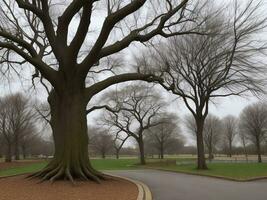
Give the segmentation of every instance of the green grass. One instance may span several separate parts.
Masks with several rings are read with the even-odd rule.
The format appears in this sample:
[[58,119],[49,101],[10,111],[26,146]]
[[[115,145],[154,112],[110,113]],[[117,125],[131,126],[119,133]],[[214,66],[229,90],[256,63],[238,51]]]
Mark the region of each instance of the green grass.
[[157,169],[161,169],[173,171],[178,172],[182,172],[196,174],[200,175],[217,176],[234,179],[239,180],[244,180],[254,178],[263,177],[267,177],[267,164],[265,163],[260,164],[256,163],[214,163],[208,164],[208,170],[197,170],[195,164],[193,164],[175,165],[175,163],[167,162],[157,162],[151,163],[151,162],[146,166],[151,167]]
[[0,170],[0,176],[8,176],[22,174],[26,173],[30,173],[35,172],[43,168],[47,163],[46,162],[42,162],[40,163],[35,163],[25,166],[15,167],[3,170]]
[[91,162],[93,167],[98,170],[119,170],[132,169],[137,169],[138,159],[118,159],[120,160],[114,159],[92,159]]
[[[120,160],[114,159],[92,159],[91,162],[93,167],[98,170],[118,170],[135,169],[139,166],[137,166],[138,162],[138,159],[118,159]],[[8,169],[2,170],[0,170],[0,176],[4,176],[17,175],[26,173],[30,173],[35,172],[42,169],[48,163],[46,162],[41,162],[39,163],[34,163],[29,165],[17,167],[13,167]]]
[[[195,164],[187,164],[177,165],[174,163],[178,160],[179,161],[191,161],[195,159],[191,158],[180,158],[178,159],[172,158],[162,160],[156,159],[147,159],[147,167],[158,169],[170,170],[177,172],[182,172],[195,174],[213,176],[219,176],[241,180],[249,179],[251,178],[267,176],[267,164],[249,163],[216,163],[208,164],[209,170],[197,170]],[[91,161],[94,168],[98,170],[120,170],[139,169],[143,167],[138,165],[139,160],[137,158],[131,159],[127,159],[123,158],[118,160],[109,158],[110,159],[92,159]],[[42,162],[40,163],[35,163],[25,166],[17,167],[4,170],[0,170],[0,176],[19,175],[17,174],[29,173],[37,171],[43,168],[48,162]]]

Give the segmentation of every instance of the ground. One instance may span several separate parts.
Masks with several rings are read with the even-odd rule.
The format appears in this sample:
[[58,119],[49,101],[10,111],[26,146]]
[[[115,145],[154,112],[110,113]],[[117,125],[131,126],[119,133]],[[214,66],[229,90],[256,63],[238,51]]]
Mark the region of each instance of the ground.
[[57,182],[51,185],[51,182],[44,182],[41,184],[37,184],[37,180],[29,180],[25,179],[25,176],[17,176],[13,177],[0,179],[0,200],[50,200],[48,199],[55,200],[89,200],[87,199],[94,200],[136,200],[138,193],[137,187],[131,182],[120,179],[115,179],[113,178],[107,181],[104,181],[100,184],[90,181],[84,182],[76,182],[74,186],[70,182],[62,181]]

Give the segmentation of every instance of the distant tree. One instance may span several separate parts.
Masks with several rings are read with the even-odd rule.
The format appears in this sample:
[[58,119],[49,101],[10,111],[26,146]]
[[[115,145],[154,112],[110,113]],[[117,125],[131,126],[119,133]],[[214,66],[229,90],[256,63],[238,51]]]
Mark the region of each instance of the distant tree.
[[91,140],[91,145],[94,150],[99,154],[100,154],[103,159],[105,159],[107,154],[111,152],[113,145],[113,140],[112,135],[109,134],[108,131],[109,130],[101,129],[94,128],[94,132],[92,133],[90,138]]
[[113,147],[115,150],[116,158],[119,159],[119,155],[121,150],[123,147],[125,143],[128,139],[130,137],[129,135],[124,133],[125,134],[121,133],[122,131],[120,130],[118,131],[114,134],[110,133],[113,135],[116,135],[114,136],[113,137]]
[[262,156],[261,158],[262,151],[261,146],[264,141],[265,133],[266,135],[267,125],[267,108],[266,104],[259,102],[260,103],[255,103],[246,107],[245,107],[240,116],[240,120],[239,127],[242,134],[245,134],[246,138],[252,142],[255,145],[258,157],[258,162],[261,163],[262,161]]
[[23,159],[27,159],[26,158],[29,153],[29,150],[32,145],[35,145],[38,140],[40,140],[37,129],[34,125],[35,124],[29,124],[28,126],[24,128],[22,136],[20,140],[20,144],[21,150],[23,157]]
[[103,122],[112,129],[116,131],[121,131],[127,134],[135,139],[139,147],[140,155],[140,160],[141,164],[145,164],[144,136],[145,131],[159,124],[160,122],[155,121],[162,111],[164,106],[164,102],[160,100],[161,98],[159,94],[154,92],[152,88],[147,86],[141,85],[130,85],[118,91],[113,91],[109,93],[107,100],[110,104],[109,106],[102,106],[108,110],[108,111]]
[[11,161],[12,153],[12,146],[14,146],[14,152],[16,161],[19,159],[20,151],[19,153],[21,139],[30,133],[26,131],[34,123],[35,115],[31,106],[30,107],[29,99],[25,98],[22,94],[18,93],[13,95],[9,95],[3,98],[2,99],[0,104],[1,110],[0,118],[1,124],[1,132],[2,136],[5,140],[6,146],[6,161],[9,162]]
[[[177,148],[184,143],[182,141],[182,137],[180,134],[180,128],[178,124],[178,117],[172,114],[164,113],[160,116],[162,117],[156,120],[160,123],[158,125],[153,127],[149,129],[147,134],[145,134],[145,143],[148,143],[147,148],[154,148],[158,154],[160,159],[164,159],[164,154],[170,149],[174,147],[174,145],[177,145]],[[148,149],[145,150],[148,151]]]
[[259,15],[260,4],[256,3],[252,0],[247,4],[241,4],[236,0],[227,7],[220,5],[219,9],[215,4],[206,7],[200,14],[205,16],[207,20],[200,27],[199,32],[205,32],[208,34],[202,35],[193,34],[170,38],[166,43],[162,43],[155,47],[155,51],[150,51],[153,57],[147,56],[147,52],[137,61],[138,65],[146,69],[154,67],[155,73],[162,78],[159,82],[164,88],[181,98],[191,113],[195,120],[197,131],[197,140],[198,158],[197,169],[207,169],[204,151],[203,132],[204,124],[209,112],[210,103],[215,98],[233,96],[239,96],[245,93],[250,92],[254,94],[259,94],[263,92],[266,84],[266,78],[264,77],[266,65],[259,60],[264,60],[264,52],[266,48],[260,37],[256,35],[266,28],[266,18]]
[[[211,114],[209,114],[206,119],[204,124],[203,131],[203,136],[204,144],[208,152],[209,158],[208,156],[209,160],[210,160],[214,158],[214,151],[220,140],[222,135],[222,125],[221,120],[217,117]],[[186,120],[186,126],[189,132],[192,134],[193,138],[196,138],[197,136],[197,126],[193,117],[189,116],[188,116]]]
[[239,129],[241,129],[238,134],[239,137],[242,145],[244,154],[245,154],[246,160],[248,160],[248,153],[247,149],[248,141],[246,134],[242,131],[242,128]]
[[238,121],[237,120],[234,116],[230,115],[228,115],[222,119],[223,127],[222,125],[223,140],[225,140],[225,144],[227,145],[227,154],[230,156],[228,157],[232,157],[232,150],[233,142],[237,134]]

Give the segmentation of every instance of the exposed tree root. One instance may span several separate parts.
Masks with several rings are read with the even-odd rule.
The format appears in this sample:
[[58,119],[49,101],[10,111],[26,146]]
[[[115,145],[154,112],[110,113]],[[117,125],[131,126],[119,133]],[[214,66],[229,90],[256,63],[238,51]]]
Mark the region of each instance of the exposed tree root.
[[86,181],[91,180],[100,183],[100,180],[105,180],[107,179],[105,175],[93,169],[90,165],[91,164],[78,163],[78,165],[76,166],[72,166],[68,164],[62,163],[57,163],[52,161],[52,162],[45,167],[45,168],[40,171],[30,175],[26,178],[39,178],[41,183],[45,181],[48,181],[53,182],[57,180],[68,180],[72,182],[74,184],[76,179],[77,180],[82,180]]

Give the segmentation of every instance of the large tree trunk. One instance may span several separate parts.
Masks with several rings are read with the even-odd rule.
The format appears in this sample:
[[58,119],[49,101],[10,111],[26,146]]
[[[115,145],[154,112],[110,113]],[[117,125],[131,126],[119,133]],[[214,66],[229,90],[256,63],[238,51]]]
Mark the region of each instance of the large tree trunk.
[[141,165],[145,165],[146,164],[145,159],[144,145],[143,138],[141,137],[138,142],[139,146],[140,156],[140,163]]
[[42,177],[43,180],[49,180],[53,181],[59,179],[67,179],[72,181],[75,179],[89,180],[90,179],[99,182],[99,178],[103,178],[102,174],[93,169],[89,161],[88,148],[88,140],[86,112],[86,105],[87,103],[84,99],[83,93],[73,89],[72,91],[67,91],[63,94],[58,95],[55,91],[52,91],[49,96],[48,100],[51,110],[51,124],[55,146],[55,152],[52,161],[41,171],[32,176]]
[[197,117],[195,120],[196,120],[197,130],[196,137],[197,135],[197,157],[198,155],[197,169],[208,169],[206,164],[205,155],[203,139],[203,135],[204,121],[203,119]]

